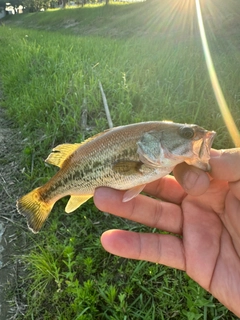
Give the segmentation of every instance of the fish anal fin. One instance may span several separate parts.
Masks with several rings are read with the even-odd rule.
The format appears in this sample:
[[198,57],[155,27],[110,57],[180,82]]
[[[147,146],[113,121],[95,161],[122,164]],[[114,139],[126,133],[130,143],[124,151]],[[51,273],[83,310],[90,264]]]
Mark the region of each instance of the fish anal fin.
[[122,175],[133,175],[137,173],[138,174],[142,174],[141,169],[141,168],[143,164],[142,162],[138,161],[121,160],[114,163],[113,168],[114,171],[121,174]]
[[45,161],[46,162],[53,165],[57,166],[61,168],[62,165],[67,158],[81,146],[82,145],[77,143],[75,144],[62,144],[55,147],[52,151],[48,157]]
[[69,200],[65,208],[65,212],[68,213],[70,213],[74,211],[80,206],[93,196],[94,195],[72,195]]
[[128,190],[124,193],[122,201],[125,202],[127,202],[131,200],[135,197],[144,189],[145,185],[144,183],[144,185],[140,185],[132,188]]

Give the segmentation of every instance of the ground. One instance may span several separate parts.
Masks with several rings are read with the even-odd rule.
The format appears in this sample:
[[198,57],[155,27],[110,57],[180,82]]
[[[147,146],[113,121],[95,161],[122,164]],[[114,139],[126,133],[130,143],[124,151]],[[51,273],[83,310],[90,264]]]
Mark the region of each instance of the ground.
[[[21,250],[24,240],[24,232],[21,233],[21,218],[16,210],[16,199],[21,193],[21,177],[22,175],[20,165],[21,144],[22,146],[21,134],[18,129],[14,129],[10,119],[6,117],[4,110],[0,108],[0,320],[14,319],[21,311],[22,306],[19,305],[17,295],[17,284],[20,268],[17,256],[21,254]],[[8,302],[9,290],[13,290],[16,291],[14,300]]]

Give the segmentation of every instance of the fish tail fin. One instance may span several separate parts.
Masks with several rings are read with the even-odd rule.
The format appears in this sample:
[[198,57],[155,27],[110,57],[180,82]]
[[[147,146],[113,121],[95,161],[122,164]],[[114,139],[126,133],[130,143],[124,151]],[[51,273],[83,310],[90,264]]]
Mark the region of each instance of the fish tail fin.
[[44,201],[43,200],[39,191],[40,188],[37,188],[25,195],[17,201],[17,208],[18,212],[27,218],[28,227],[33,233],[37,233],[41,228],[45,221],[48,217],[54,204],[50,204]]

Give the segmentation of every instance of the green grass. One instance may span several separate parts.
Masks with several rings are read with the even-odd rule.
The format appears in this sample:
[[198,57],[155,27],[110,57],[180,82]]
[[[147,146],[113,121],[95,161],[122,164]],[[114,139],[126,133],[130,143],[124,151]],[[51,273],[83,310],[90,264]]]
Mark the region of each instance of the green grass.
[[[25,191],[42,184],[52,176],[54,170],[44,164],[43,160],[55,145],[65,142],[75,142],[107,128],[98,81],[102,83],[109,105],[114,125],[121,125],[140,121],[169,119],[178,122],[196,123],[218,133],[214,146],[219,149],[233,146],[216,103],[206,68],[193,7],[184,8],[176,0],[172,10],[168,0],[157,3],[141,3],[129,5],[116,5],[58,10],[9,17],[4,20],[0,28],[0,53],[1,79],[4,95],[4,106],[16,125],[21,129],[26,144],[21,156],[25,172]],[[156,232],[143,226],[99,212],[90,201],[72,216],[63,215],[63,199],[55,207],[43,231],[34,236],[27,231],[29,242],[25,255],[21,258],[29,270],[22,280],[21,294],[22,303],[27,305],[24,316],[19,315],[19,319],[168,319],[237,319],[232,314],[182,272],[147,262],[132,261],[110,255],[102,249],[99,239],[102,232],[110,228],[120,228],[137,231]],[[239,37],[232,27],[238,25],[237,13],[240,5],[235,1],[224,2],[216,0],[203,7],[210,47],[218,76],[231,111],[238,125],[240,121],[240,78]],[[88,110],[88,130],[83,131],[81,127],[81,115],[84,107]]]

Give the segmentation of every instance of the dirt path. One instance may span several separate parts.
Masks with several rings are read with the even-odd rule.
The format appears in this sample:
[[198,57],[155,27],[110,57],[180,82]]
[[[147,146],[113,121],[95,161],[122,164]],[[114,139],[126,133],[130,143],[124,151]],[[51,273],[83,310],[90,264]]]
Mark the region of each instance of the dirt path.
[[[17,255],[21,254],[21,248],[23,245],[24,232],[22,232],[20,220],[15,205],[16,199],[21,193],[21,185],[20,181],[22,176],[20,168],[20,162],[19,155],[21,154],[22,144],[19,130],[13,128],[11,121],[6,116],[3,109],[0,108],[0,320],[15,319],[17,315],[21,313],[21,308],[16,295],[19,270]],[[8,301],[9,291],[15,292],[15,297],[9,299],[13,301]]]

